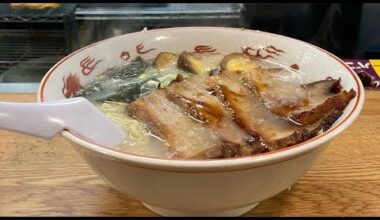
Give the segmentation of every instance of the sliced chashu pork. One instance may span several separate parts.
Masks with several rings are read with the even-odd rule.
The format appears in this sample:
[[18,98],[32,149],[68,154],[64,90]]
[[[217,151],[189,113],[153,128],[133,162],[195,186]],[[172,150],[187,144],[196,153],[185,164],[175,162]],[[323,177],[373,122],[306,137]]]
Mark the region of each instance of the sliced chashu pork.
[[253,139],[233,121],[233,116],[231,111],[225,108],[222,102],[215,96],[210,94],[210,92],[206,90],[206,84],[200,76],[195,76],[189,79],[186,79],[181,82],[175,82],[166,88],[168,99],[180,106],[183,111],[197,120],[212,128],[216,133],[224,142],[229,143],[238,144],[243,148],[241,153],[247,155],[261,152],[266,149],[262,148],[252,148],[252,144]]
[[282,73],[275,73],[273,71],[257,68],[256,69],[242,73],[241,78],[250,88],[255,90],[263,99],[271,111],[281,116],[288,118],[297,123],[304,125],[310,125],[320,120],[329,112],[335,109],[344,109],[352,98],[356,95],[355,91],[351,89],[349,92],[341,90],[340,80],[330,79],[323,80],[304,85],[301,85],[295,82],[277,80],[276,75]]
[[233,53],[225,56],[221,63],[222,70],[236,73],[241,75],[244,81],[260,95],[269,109],[273,112],[281,116],[286,117],[295,122],[304,125],[310,125],[320,120],[329,112],[336,108],[345,108],[349,102],[355,95],[355,91],[351,89],[349,92],[344,91],[340,92],[340,80],[328,80],[320,81],[306,85],[303,85],[294,80],[290,80],[287,72],[280,68],[261,68],[253,58],[241,53]]
[[246,153],[245,147],[238,144],[230,143],[221,140],[214,130],[207,126],[192,119],[176,105],[167,99],[165,91],[162,89],[158,89],[147,95],[141,97],[131,103],[126,107],[127,113],[130,116],[145,123],[153,134],[163,139],[167,142],[168,146],[169,157],[173,158],[182,159],[199,158],[197,159],[238,157]]
[[260,95],[269,109],[273,112],[282,116],[284,116],[288,112],[307,105],[308,103],[308,98],[307,89],[296,81],[288,79],[292,76],[281,68],[262,68],[258,65],[256,60],[242,53],[232,53],[225,56],[221,63],[221,69],[224,71],[233,72],[244,78],[248,85],[255,88],[256,92]]
[[177,158],[190,158],[206,150],[211,147],[221,145],[222,143],[212,130],[194,121],[185,114],[178,106],[167,100],[165,90],[159,89],[139,98],[128,105],[126,110],[129,116],[131,116],[138,120],[142,121],[147,125],[149,130],[155,135],[163,139],[168,143],[169,147],[170,156]]
[[309,98],[308,105],[305,107],[299,108],[293,111],[287,112],[287,117],[302,124],[308,125],[313,123],[317,121],[333,109],[337,109],[343,111],[352,99],[356,96],[356,92],[352,89],[349,91],[341,91],[341,87],[340,80],[328,79],[324,80],[315,82],[305,85],[307,89]]
[[261,96],[268,108],[273,112],[282,116],[285,116],[289,112],[298,108],[302,107],[307,106],[309,101],[308,92],[305,87],[294,80],[290,80],[287,78],[288,74],[287,74],[279,68],[277,69],[266,69],[259,67],[243,72],[239,74],[241,79],[243,79],[250,87],[255,89],[257,93]]
[[270,150],[281,148],[300,143],[317,135],[320,130],[327,130],[338,117],[342,114],[342,110],[338,109],[335,109],[327,113],[321,120],[310,126],[303,126],[297,125],[268,110],[264,103],[258,95],[240,82],[236,73],[224,72],[223,74],[211,76],[210,78],[209,85],[213,87],[218,94],[220,98],[224,100],[229,107],[233,109],[236,122],[244,129],[261,140],[263,144],[267,145]]

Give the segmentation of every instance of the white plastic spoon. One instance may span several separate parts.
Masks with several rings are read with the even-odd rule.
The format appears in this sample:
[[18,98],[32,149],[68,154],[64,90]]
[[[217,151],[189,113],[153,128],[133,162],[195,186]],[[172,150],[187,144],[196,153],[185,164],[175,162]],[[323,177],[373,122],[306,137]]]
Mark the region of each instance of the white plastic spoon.
[[111,121],[98,109],[90,102],[87,99],[80,97],[57,101],[36,103],[24,103],[0,102],[0,129],[4,129],[18,132],[46,139],[50,139],[65,129],[91,140],[98,144],[109,147],[120,145],[124,142],[125,136],[124,132],[115,124]]

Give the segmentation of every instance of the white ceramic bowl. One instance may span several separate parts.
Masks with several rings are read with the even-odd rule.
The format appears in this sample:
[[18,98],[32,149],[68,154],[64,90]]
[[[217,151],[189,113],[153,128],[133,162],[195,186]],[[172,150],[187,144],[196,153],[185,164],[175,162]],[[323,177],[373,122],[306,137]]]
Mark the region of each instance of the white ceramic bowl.
[[308,171],[326,144],[349,126],[360,113],[364,100],[364,89],[359,79],[351,69],[340,59],[328,52],[312,45],[295,39],[269,33],[244,29],[212,27],[186,27],[153,30],[128,34],[104,40],[85,47],[67,56],[52,67],[43,79],[38,94],[39,101],[48,101],[68,98],[81,87],[109,68],[120,65],[139,55],[145,58],[151,58],[163,51],[181,52],[185,50],[201,52],[209,51],[226,52],[244,51],[289,66],[297,67],[313,80],[320,80],[328,77],[341,78],[344,89],[354,89],[357,94],[340,117],[329,130],[318,136],[301,144],[277,151],[246,157],[218,160],[200,160],[186,161],[159,159],[127,154],[92,143],[67,131],[62,132],[63,136],[70,140],[81,155],[95,172],[114,188],[142,202],[146,207],[163,216],[180,215],[202,216],[213,215],[237,216],[243,214],[253,208],[261,201],[269,198],[288,188]]

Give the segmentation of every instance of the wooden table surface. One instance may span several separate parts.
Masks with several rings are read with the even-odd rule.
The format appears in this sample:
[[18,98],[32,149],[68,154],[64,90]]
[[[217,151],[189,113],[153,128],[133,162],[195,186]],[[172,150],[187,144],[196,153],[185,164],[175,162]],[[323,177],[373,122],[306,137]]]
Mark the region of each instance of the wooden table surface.
[[[76,152],[69,142],[60,136],[48,141],[7,131],[0,131],[0,216],[150,216],[158,216],[138,202],[112,189],[93,173],[84,161]],[[367,91],[365,105],[359,118],[345,131],[330,143],[327,149],[308,173],[293,186],[291,190],[283,192],[263,202],[244,216],[380,216],[380,146],[378,142],[380,138],[380,92],[372,91]],[[0,101],[8,101],[31,102],[35,101],[36,94],[0,94]]]

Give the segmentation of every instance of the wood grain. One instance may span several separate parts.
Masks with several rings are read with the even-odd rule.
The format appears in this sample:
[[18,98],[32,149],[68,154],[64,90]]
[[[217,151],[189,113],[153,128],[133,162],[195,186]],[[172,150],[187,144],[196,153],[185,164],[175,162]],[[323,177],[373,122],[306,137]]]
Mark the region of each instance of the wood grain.
[[[57,137],[49,141],[7,131],[0,131],[0,216],[150,216],[157,216],[138,202],[110,188],[90,170],[86,163],[81,159],[69,142],[62,137]],[[283,192],[274,197],[262,202],[245,216],[380,216],[380,147],[378,143],[380,139],[380,92],[372,91],[367,91],[365,106],[361,114],[354,124],[331,142],[324,153],[309,172],[289,190]],[[0,101],[13,101],[32,102],[36,100],[35,94],[0,94]]]

